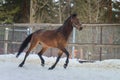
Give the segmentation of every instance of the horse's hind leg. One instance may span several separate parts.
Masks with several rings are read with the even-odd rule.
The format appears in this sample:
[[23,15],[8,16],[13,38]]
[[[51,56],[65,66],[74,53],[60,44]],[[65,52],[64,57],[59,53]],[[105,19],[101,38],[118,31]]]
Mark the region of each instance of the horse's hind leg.
[[19,67],[22,67],[24,64],[26,59],[29,54],[29,51],[27,51],[25,55],[24,59],[20,65],[19,63]]
[[56,65],[60,59],[63,53],[61,50],[60,50],[58,54],[58,56],[55,63],[48,69],[50,70],[54,69]]
[[44,66],[45,62],[42,56],[42,55],[47,49],[47,47],[43,47],[45,48],[42,48],[40,52],[38,54],[39,58],[40,56],[41,61],[41,65]]
[[26,59],[28,56],[31,50],[33,50],[33,48],[37,46],[38,42],[35,42],[31,43],[30,47],[26,53],[24,59],[20,65],[19,63],[19,67],[22,67],[24,64],[26,60]]

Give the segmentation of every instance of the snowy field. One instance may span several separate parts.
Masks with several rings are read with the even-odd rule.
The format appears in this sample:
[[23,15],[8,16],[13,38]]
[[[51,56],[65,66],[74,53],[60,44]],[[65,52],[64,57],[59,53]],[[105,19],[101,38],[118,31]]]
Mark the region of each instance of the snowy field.
[[40,64],[40,60],[38,56],[34,54],[32,54],[28,57],[26,62],[23,68],[18,67],[18,64],[23,60],[24,54],[20,55],[20,57],[18,58],[15,57],[15,55],[10,54],[12,55],[0,55],[0,80],[120,80],[120,61],[119,59],[111,60],[106,60],[99,62],[99,61],[92,63],[80,63],[75,59],[70,59],[69,65],[66,70],[65,68],[64,70],[63,65],[65,61],[65,58],[61,58],[60,62],[58,64],[54,70],[48,70],[49,67],[55,62],[56,58],[51,57],[51,58],[44,57],[45,61],[46,61],[45,64],[46,64],[45,67],[42,67]]

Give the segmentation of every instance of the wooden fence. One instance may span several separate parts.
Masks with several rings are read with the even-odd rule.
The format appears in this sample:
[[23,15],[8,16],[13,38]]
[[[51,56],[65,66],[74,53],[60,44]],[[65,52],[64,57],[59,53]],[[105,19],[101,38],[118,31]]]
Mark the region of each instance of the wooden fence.
[[[75,29],[74,30],[69,40],[69,44],[68,44],[67,48],[71,55],[71,57],[77,58],[80,59],[98,60],[111,59],[119,59],[120,57],[120,24],[83,24],[83,30],[81,31],[79,31]],[[14,24],[10,25],[0,25],[0,54],[7,54],[11,53],[13,54],[17,52],[21,43],[30,33],[35,31],[39,29],[44,29],[48,30],[49,29],[53,29],[57,28],[62,25],[60,24]],[[57,49],[49,49],[44,55],[49,57],[53,56],[57,56]],[[42,46],[38,46],[32,53],[36,53],[40,51],[41,47]],[[63,57],[65,56],[64,54]],[[74,40],[73,38],[74,36]]]

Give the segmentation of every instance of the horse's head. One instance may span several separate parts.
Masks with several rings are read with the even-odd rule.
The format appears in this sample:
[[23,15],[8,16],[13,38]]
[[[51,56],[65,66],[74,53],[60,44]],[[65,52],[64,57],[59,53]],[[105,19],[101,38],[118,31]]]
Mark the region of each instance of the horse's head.
[[71,17],[71,21],[74,28],[75,26],[78,30],[82,30],[83,29],[82,25],[77,17],[77,14],[72,14]]

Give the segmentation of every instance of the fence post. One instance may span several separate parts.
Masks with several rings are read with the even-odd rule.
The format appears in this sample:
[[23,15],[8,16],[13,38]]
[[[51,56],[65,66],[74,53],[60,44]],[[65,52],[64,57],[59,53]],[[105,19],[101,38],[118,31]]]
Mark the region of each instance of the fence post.
[[[103,45],[102,44],[102,27],[100,27],[100,45]],[[99,55],[100,58],[100,62],[102,59],[102,47],[100,46],[100,57]]]
[[[75,43],[75,37],[76,31],[75,33],[75,28],[73,28],[73,38],[72,42]],[[74,58],[74,56],[75,46],[73,44],[72,49],[72,58]]]
[[7,54],[8,52],[8,41],[7,43],[8,37],[8,28],[5,28],[5,34],[4,41],[5,39],[4,48],[4,53]]

